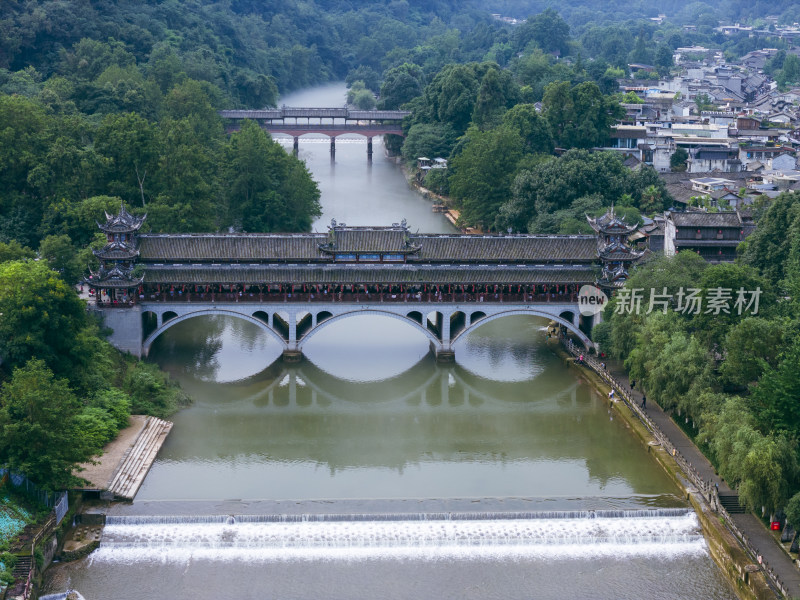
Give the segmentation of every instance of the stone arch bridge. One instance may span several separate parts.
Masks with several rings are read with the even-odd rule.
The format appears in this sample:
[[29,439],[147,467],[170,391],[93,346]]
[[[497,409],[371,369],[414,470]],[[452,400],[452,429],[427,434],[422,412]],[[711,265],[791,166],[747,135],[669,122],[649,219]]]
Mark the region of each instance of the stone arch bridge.
[[574,302],[523,303],[517,302],[479,302],[463,303],[427,302],[411,300],[406,302],[383,303],[303,302],[221,302],[210,303],[166,302],[142,302],[135,306],[122,310],[111,308],[102,309],[106,325],[115,330],[110,339],[115,346],[137,356],[147,356],[154,341],[163,333],[180,322],[200,316],[219,315],[240,318],[258,326],[282,345],[284,359],[299,360],[304,346],[320,331],[334,322],[358,315],[380,315],[406,322],[426,336],[438,360],[453,360],[454,354],[453,347],[460,337],[475,328],[498,318],[515,315],[527,315],[541,317],[555,322],[574,335],[588,348],[593,344],[580,328],[580,315]]

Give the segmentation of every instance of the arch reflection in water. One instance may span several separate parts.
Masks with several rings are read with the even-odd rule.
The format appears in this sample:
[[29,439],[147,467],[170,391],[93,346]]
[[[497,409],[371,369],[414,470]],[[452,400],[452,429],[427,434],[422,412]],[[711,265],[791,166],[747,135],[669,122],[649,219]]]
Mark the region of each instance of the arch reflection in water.
[[430,351],[427,337],[410,324],[385,316],[347,316],[338,320],[331,319],[330,323],[309,339],[303,350],[307,359],[323,370],[341,379],[357,382],[368,381],[378,381],[395,376],[408,370]]
[[[609,419],[606,402],[584,384],[551,353],[535,319],[511,318],[487,324],[474,347],[467,337],[457,357],[466,363],[442,367],[410,345],[399,357],[409,365],[380,381],[353,381],[354,368],[340,376],[327,370],[337,363],[332,359],[325,370],[309,360],[289,368],[279,361],[251,377],[227,384],[204,381],[202,369],[175,371],[187,392],[195,398],[195,405],[175,415],[175,426],[137,499],[273,499],[467,497],[486,496],[629,496],[674,493],[674,488],[617,422]],[[220,349],[188,356],[196,367],[207,357],[218,378],[224,379],[225,342]],[[394,355],[386,339],[375,339],[376,355],[363,358],[378,363]],[[184,360],[167,346],[150,355],[172,366]],[[213,332],[224,331],[226,324],[215,322]],[[336,354],[338,345],[319,346]],[[253,354],[262,353],[262,347],[253,342]],[[518,369],[529,369],[526,376],[515,374]]]
[[178,323],[153,342],[151,358],[180,380],[186,377],[204,382],[231,382],[246,378],[265,369],[280,357],[282,350],[281,345],[261,329],[241,318],[216,315],[194,317]]

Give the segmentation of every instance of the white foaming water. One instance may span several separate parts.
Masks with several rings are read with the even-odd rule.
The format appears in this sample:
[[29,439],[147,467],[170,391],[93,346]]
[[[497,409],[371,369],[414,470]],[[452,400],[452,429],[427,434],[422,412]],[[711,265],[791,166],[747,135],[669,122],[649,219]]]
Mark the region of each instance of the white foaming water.
[[194,559],[267,561],[290,560],[351,560],[385,558],[506,558],[514,556],[576,558],[600,556],[615,557],[653,555],[664,557],[706,553],[706,548],[694,512],[678,515],[638,517],[553,518],[500,518],[412,520],[304,520],[247,522],[247,517],[223,517],[214,522],[146,519],[142,522],[109,519],[101,546],[92,556],[98,561],[188,561]]

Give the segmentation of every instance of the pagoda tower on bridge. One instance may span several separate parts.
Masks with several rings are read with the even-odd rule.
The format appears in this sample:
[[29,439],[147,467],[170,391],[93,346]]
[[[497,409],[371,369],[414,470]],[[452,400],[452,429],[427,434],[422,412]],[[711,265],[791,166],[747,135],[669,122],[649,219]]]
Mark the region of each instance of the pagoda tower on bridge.
[[106,223],[96,225],[107,235],[107,243],[101,250],[92,251],[101,263],[97,272],[92,271],[90,278],[83,281],[94,289],[98,304],[130,304],[136,296],[136,291],[144,279],[133,274],[136,258],[140,255],[137,246],[136,234],[146,219],[146,215],[139,217],[130,214],[121,203],[119,214],[115,215],[105,213]]
[[638,225],[629,225],[624,222],[624,217],[620,218],[615,214],[613,205],[603,216],[591,218],[587,215],[588,222],[597,234],[597,255],[601,263],[602,269],[601,275],[596,282],[599,287],[610,292],[623,286],[628,277],[628,272],[632,264],[643,256],[644,251],[635,249],[628,243],[628,236],[638,229]]

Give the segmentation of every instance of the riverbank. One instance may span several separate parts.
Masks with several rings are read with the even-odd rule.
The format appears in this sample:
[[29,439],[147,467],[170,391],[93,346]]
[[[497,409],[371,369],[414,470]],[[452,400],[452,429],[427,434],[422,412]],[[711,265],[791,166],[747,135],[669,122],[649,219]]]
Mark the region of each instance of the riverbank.
[[[711,505],[701,489],[692,481],[693,477],[685,469],[692,469],[691,465],[679,464],[685,449],[685,440],[677,441],[663,439],[658,440],[636,413],[636,409],[625,401],[626,390],[613,386],[618,400],[611,402],[611,409],[641,441],[667,474],[683,492],[698,516],[711,556],[735,588],[742,599],[751,600],[773,600],[780,595],[772,588],[762,567],[746,551],[725,524],[723,518]],[[607,399],[612,388],[611,383],[588,364],[579,365],[574,356],[555,340],[551,345],[553,352],[577,371]],[[651,404],[647,409],[648,414],[662,412],[658,406]],[[790,592],[788,597],[798,597]]]
[[441,195],[434,192],[425,187],[417,181],[415,174],[409,170],[402,160],[398,160],[398,164],[410,188],[411,188],[428,200],[432,200],[432,211],[442,213],[449,222],[463,233],[468,234],[482,234],[486,232],[478,228],[468,227],[462,227],[458,222],[461,213],[453,207],[453,202],[450,197]]

